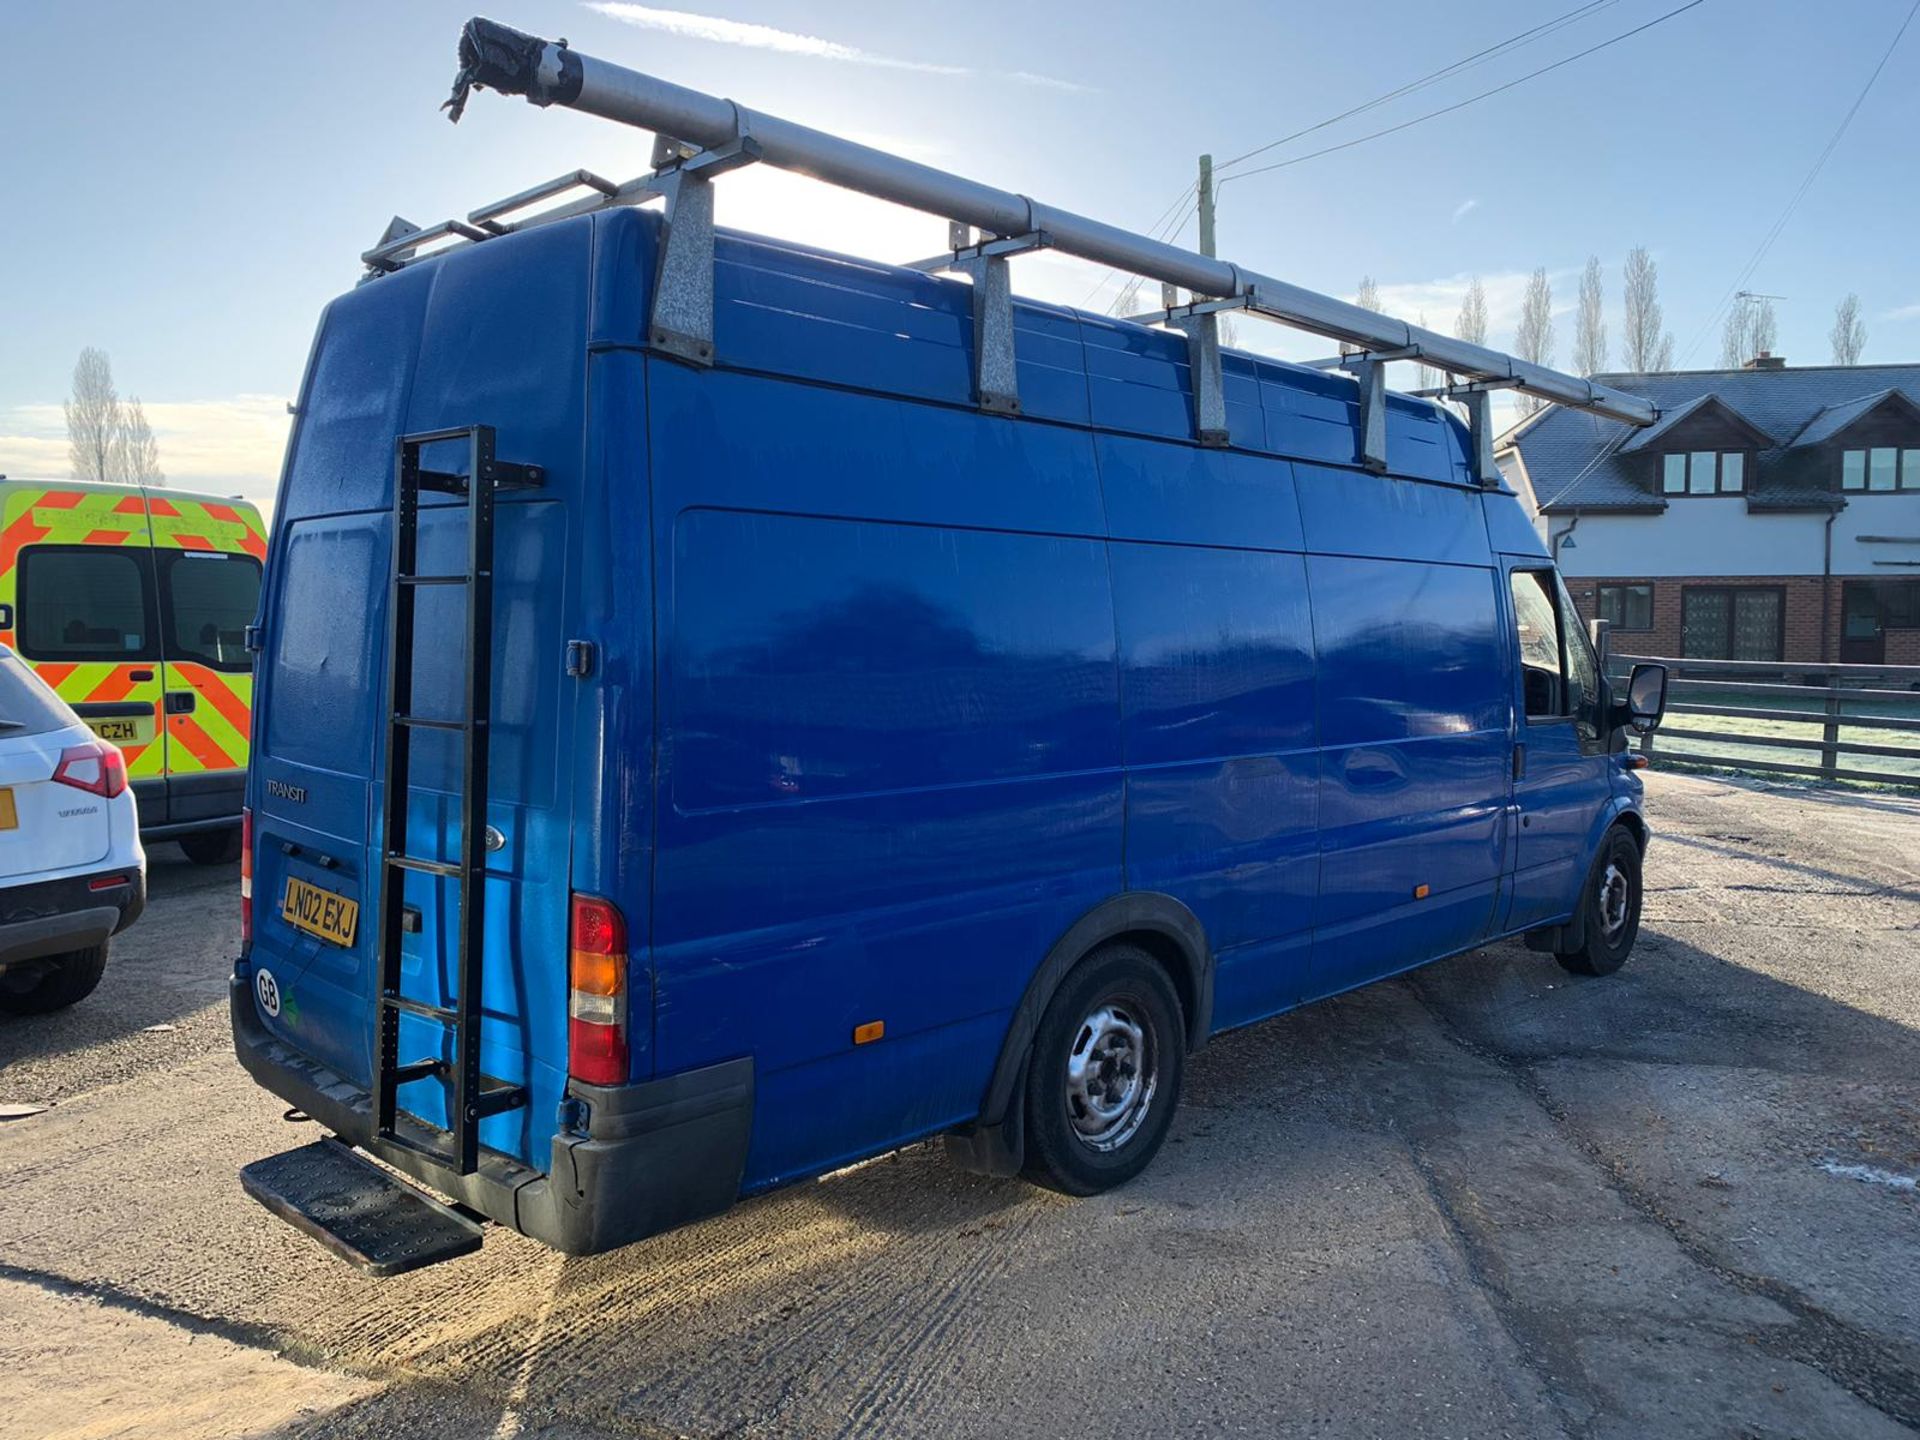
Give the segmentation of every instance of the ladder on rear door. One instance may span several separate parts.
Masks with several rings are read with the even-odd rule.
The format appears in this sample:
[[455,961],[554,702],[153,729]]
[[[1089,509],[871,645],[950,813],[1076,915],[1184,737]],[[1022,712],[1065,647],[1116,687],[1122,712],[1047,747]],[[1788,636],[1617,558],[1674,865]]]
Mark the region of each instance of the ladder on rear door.
[[[481,1121],[529,1103],[526,1088],[483,1075],[480,1069],[480,1024],[482,1016],[495,503],[496,491],[539,486],[545,477],[541,468],[497,460],[493,427],[477,425],[398,437],[396,448],[392,561],[388,602],[388,671],[384,819],[381,833],[379,954],[375,1091],[378,1138],[424,1156],[467,1176],[477,1169]],[[429,718],[412,713],[416,600],[421,587],[464,586],[467,599],[464,713],[458,718]],[[449,1008],[402,995],[402,935],[406,928],[405,879],[410,872],[450,880],[457,888],[456,993]],[[407,849],[411,742],[420,730],[451,732],[461,736],[460,859],[453,862],[418,857]],[[467,565],[465,574],[420,574],[417,570],[421,492],[464,496],[467,503]],[[447,1106],[450,1145],[446,1150],[400,1133],[398,1090],[431,1077],[451,1082]],[[453,1035],[451,1062],[436,1055],[404,1063],[399,1060],[400,1020],[404,1013],[446,1026]],[[467,444],[466,473],[423,469],[420,458],[425,447],[461,441]]]

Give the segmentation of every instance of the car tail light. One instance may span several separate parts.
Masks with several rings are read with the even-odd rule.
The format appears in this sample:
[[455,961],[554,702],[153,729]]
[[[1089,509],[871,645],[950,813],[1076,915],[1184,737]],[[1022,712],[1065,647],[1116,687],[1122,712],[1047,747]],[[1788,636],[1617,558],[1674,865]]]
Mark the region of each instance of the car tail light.
[[240,928],[243,951],[250,946],[253,935],[253,897],[252,893],[253,865],[253,821],[250,807],[243,807],[241,830],[240,879]]
[[569,1074],[575,1079],[600,1086],[626,1082],[629,1071],[627,969],[627,941],[624,921],[618,909],[604,899],[575,893],[570,904]]
[[102,741],[65,747],[51,779],[55,782],[111,799],[127,790],[128,781],[124,757],[117,747]]

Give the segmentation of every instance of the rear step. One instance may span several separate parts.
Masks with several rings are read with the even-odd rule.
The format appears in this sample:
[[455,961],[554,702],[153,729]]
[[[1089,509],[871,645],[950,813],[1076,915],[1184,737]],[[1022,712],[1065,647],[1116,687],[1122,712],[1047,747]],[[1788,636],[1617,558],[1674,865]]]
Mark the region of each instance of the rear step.
[[329,1138],[254,1162],[240,1170],[243,1189],[260,1203],[358,1268],[377,1277],[391,1276],[477,1251],[483,1242],[480,1223],[364,1158],[336,1138]]

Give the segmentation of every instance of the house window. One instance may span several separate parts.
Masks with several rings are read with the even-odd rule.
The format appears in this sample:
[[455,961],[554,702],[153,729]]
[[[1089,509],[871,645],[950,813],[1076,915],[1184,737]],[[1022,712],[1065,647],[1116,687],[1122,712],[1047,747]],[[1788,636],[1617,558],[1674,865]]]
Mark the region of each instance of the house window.
[[1920,580],[1869,582],[1879,603],[1885,627],[1892,629],[1920,629]]
[[1846,450],[1842,455],[1842,489],[1849,491],[1890,492],[1897,489],[1920,490],[1920,449],[1897,449],[1893,447]]
[[1613,629],[1624,631],[1646,631],[1652,628],[1653,585],[1649,584],[1619,585],[1601,585],[1597,586],[1596,617],[1607,621]]
[[1662,493],[1699,495],[1743,493],[1746,452],[1695,451],[1684,453],[1670,453],[1662,457]]
[[1785,593],[1778,587],[1753,587],[1687,586],[1682,596],[1682,655],[1689,658],[1752,661],[1777,661],[1783,657]]

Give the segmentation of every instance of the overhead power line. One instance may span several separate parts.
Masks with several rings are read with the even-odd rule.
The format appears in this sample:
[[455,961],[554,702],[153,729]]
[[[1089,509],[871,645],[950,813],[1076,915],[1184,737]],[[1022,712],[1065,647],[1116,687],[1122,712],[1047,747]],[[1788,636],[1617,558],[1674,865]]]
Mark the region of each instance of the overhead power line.
[[[1227,160],[1216,167],[1216,174],[1233,165],[1397,99],[1482,63],[1498,54],[1525,46],[1589,15],[1616,4],[1619,0],[1590,0],[1553,19],[1524,30],[1352,108]],[[1147,228],[1156,239],[1167,239],[1177,234],[1197,208],[1197,183],[1188,183]],[[1094,283],[1078,308],[1086,308],[1119,271],[1111,266]],[[1109,314],[1119,302],[1118,297],[1108,308]]]
[[1215,169],[1225,170],[1273,149],[1418,91],[1485,62],[1498,54],[1524,47],[1615,3],[1619,0],[1590,0],[1553,19],[1525,30],[1363,103],[1288,135],[1266,143],[1220,163]]
[[1683,368],[1702,342],[1721,321],[1728,307],[1747,284],[1834,153],[1920,9],[1920,0],[1915,0],[1892,39],[1833,133],[1763,239],[1738,274],[1682,357]]
[[1689,1],[1649,21],[1536,70],[1462,100],[1388,127],[1333,145],[1248,170],[1234,172],[1227,180],[1245,179],[1350,148],[1409,129],[1433,119],[1453,113],[1618,44],[1703,4],[1706,0]]

